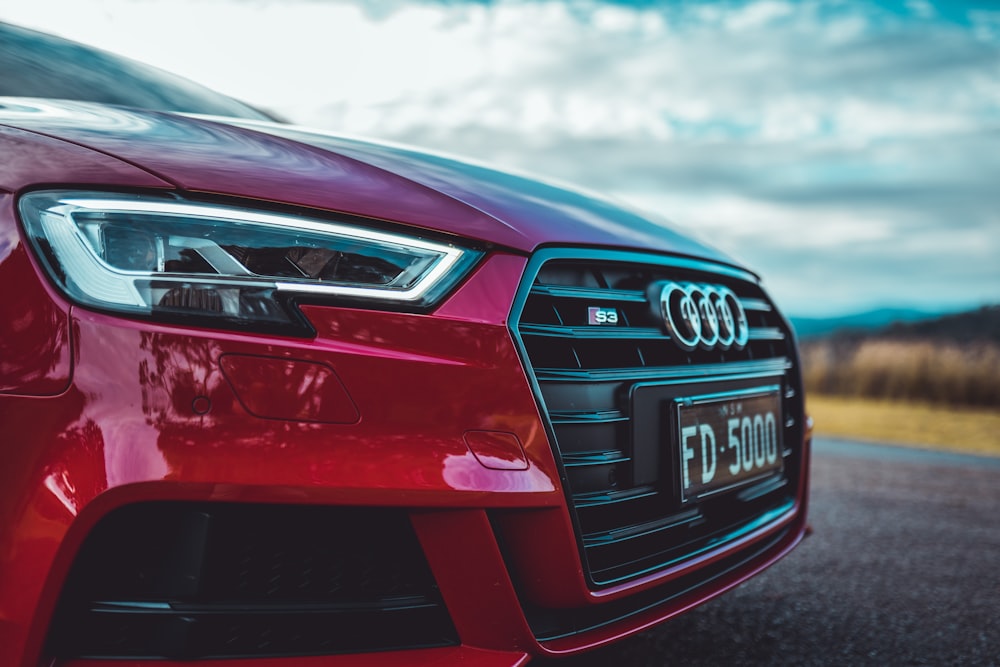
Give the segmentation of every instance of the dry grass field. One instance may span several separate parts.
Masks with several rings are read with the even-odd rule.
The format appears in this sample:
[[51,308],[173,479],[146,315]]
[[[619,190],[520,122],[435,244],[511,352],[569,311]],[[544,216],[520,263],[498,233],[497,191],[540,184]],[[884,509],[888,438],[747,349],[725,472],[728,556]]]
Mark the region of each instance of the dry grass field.
[[908,401],[947,405],[992,407],[1000,410],[1000,344],[989,342],[962,343],[937,341],[908,341],[877,338],[859,341],[830,339],[804,343],[802,347],[804,376],[807,391],[826,395]]
[[836,336],[802,343],[802,361],[809,409],[816,423],[817,434],[871,441],[904,443],[1000,456],[1000,343],[995,338],[961,341],[957,339],[901,339],[883,335],[868,337]]
[[917,445],[933,448],[996,456],[1000,456],[1000,408],[975,408],[934,405],[923,403],[907,403],[851,397],[834,397],[813,393],[807,395],[807,409],[815,422],[815,434],[868,441]]

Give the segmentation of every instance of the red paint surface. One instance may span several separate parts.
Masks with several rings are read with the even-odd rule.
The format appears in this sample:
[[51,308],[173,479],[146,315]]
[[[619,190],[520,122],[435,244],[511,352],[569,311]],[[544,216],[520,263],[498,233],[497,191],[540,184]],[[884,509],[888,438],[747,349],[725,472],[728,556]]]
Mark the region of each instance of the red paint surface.
[[13,223],[12,196],[0,194],[0,283],[3,287],[3,297],[0,301],[0,393],[40,396],[55,395],[66,389],[69,383],[72,363],[68,309],[53,302],[43,281],[33,272],[27,251],[20,241]]
[[[0,109],[0,170],[0,191],[16,192],[26,188],[35,188],[54,185],[95,186],[117,188],[164,188],[169,184],[136,167],[116,158],[61,140],[8,126],[4,123]],[[4,233],[10,229],[4,224]]]
[[[301,422],[348,424],[356,423],[360,417],[356,406],[333,369],[324,363],[250,355],[223,354],[219,362],[225,376],[244,409],[255,417]],[[206,397],[199,397],[193,400],[205,408],[196,412],[207,415],[212,402]]]

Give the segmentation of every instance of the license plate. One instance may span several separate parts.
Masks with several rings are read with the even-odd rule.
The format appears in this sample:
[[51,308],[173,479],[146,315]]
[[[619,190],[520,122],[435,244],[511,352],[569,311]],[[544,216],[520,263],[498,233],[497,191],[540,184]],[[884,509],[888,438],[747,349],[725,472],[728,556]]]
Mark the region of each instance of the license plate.
[[726,490],[736,488],[780,472],[783,467],[782,424],[780,387],[774,386],[745,392],[676,399],[680,485],[682,500],[687,502]]

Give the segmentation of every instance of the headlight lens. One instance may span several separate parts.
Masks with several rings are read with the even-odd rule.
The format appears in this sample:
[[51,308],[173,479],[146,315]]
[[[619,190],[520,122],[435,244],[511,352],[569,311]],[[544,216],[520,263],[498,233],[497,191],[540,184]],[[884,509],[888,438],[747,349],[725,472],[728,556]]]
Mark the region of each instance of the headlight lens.
[[84,305],[131,314],[172,317],[196,316],[241,325],[294,325],[301,322],[289,298],[328,297],[363,300],[368,304],[422,307],[431,305],[459,281],[481,254],[471,249],[342,223],[150,196],[136,196],[67,192],[38,192],[20,198],[20,212],[29,237],[50,275],[72,300]]

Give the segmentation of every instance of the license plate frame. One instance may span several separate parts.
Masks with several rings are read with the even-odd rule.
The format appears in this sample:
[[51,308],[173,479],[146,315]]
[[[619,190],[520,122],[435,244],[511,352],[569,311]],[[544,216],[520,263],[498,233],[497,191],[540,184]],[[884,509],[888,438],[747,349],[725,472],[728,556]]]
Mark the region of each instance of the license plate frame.
[[673,398],[667,405],[671,418],[670,442],[662,443],[666,451],[671,451],[677,465],[675,479],[682,504],[690,504],[718,494],[745,487],[764,479],[781,475],[784,469],[782,394],[781,385],[768,385],[739,390]]

